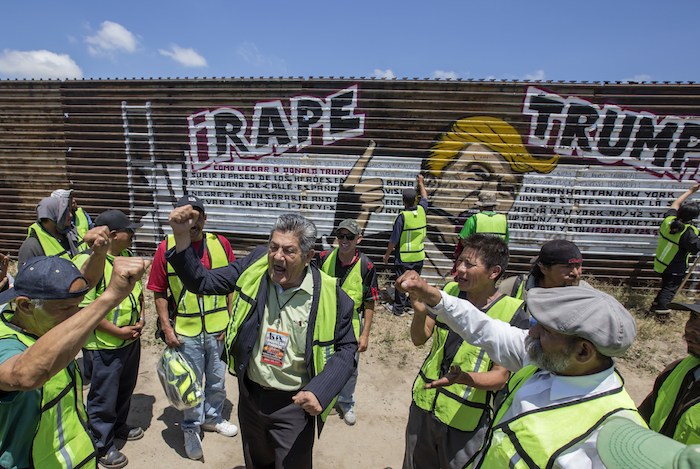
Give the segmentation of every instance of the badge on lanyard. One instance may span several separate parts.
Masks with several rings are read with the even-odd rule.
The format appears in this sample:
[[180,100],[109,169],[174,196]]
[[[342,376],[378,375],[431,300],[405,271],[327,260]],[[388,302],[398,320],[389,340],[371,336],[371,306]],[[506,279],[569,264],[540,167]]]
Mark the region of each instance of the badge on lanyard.
[[289,343],[289,334],[272,328],[268,328],[265,334],[265,338],[261,355],[261,362],[267,364],[279,367],[283,366],[286,349]]

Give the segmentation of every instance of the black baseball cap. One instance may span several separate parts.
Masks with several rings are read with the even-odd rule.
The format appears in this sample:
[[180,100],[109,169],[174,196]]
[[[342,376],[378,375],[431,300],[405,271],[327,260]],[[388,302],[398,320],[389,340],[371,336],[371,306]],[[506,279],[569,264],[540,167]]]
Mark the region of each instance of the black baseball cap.
[[204,205],[202,201],[197,197],[193,195],[186,195],[179,199],[175,207],[182,207],[188,205],[192,205],[193,208],[197,210],[201,213],[205,213]]
[[[85,294],[90,289],[87,281],[77,267],[69,260],[54,256],[37,256],[29,260],[20,267],[14,281],[14,286],[0,294],[0,304],[6,303],[20,296],[24,296],[31,299],[48,300],[57,300],[77,297]],[[78,291],[71,292],[70,287],[76,279],[85,279],[86,287]]]
[[562,264],[579,263],[583,263],[582,255],[578,247],[572,242],[562,239],[556,239],[547,242],[542,246],[536,261],[546,265]]
[[136,223],[129,220],[128,216],[119,210],[108,210],[100,214],[94,221],[95,226],[106,226],[111,230],[135,230],[142,227],[144,223]]

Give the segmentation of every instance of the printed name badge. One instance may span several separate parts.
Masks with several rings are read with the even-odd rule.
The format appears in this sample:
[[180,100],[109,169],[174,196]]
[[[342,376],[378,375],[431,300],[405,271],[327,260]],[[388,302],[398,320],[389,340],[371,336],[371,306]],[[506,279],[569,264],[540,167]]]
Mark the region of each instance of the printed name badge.
[[284,362],[284,358],[289,341],[289,334],[270,328],[268,328],[265,334],[265,338],[261,356],[261,362],[267,364],[279,367],[282,367]]

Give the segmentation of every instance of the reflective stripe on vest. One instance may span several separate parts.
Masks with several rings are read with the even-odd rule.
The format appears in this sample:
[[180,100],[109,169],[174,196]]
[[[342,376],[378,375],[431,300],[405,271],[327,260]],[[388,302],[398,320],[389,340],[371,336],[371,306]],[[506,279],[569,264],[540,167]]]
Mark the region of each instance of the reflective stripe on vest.
[[[227,303],[227,295],[200,295],[187,291],[171,265],[166,262],[166,269],[169,288],[177,308],[175,316],[175,333],[190,337],[198,336],[203,330],[207,333],[215,333],[220,332],[226,328],[229,318]],[[206,249],[205,255],[209,257],[211,270],[228,265],[229,261],[224,248],[216,235],[212,233],[206,233],[203,242]],[[174,237],[169,235],[166,242],[166,249],[172,248],[175,244]]]
[[505,215],[496,213],[489,215],[479,211],[475,216],[476,233],[499,236],[504,239],[506,238],[507,230],[507,219]]
[[[346,272],[345,278],[339,279],[341,287],[353,301],[355,307],[352,320],[353,329],[357,340],[359,340],[360,334],[360,317],[363,313],[362,308],[364,304],[363,283],[361,268],[362,258],[358,254],[358,259],[351,269]],[[321,268],[322,271],[335,278],[336,267],[338,252],[338,248],[335,248],[326,258]]]
[[425,211],[420,204],[413,211],[406,210],[401,212],[404,218],[403,230],[401,233],[399,245],[400,260],[404,262],[418,262],[425,259],[424,245],[424,241],[427,231],[427,224]]
[[[310,372],[311,378],[322,372],[328,360],[334,351],[337,310],[336,279],[318,270],[321,282],[316,315],[314,320],[314,326],[312,348],[312,362]],[[267,256],[263,255],[242,272],[237,281],[232,301],[232,317],[226,332],[225,347],[226,354],[229,358],[228,362],[229,372],[236,375],[235,364],[233,358],[233,346],[242,325],[253,312],[255,308],[259,288],[263,278],[267,273],[268,263]],[[324,422],[335,404],[336,398],[323,411],[320,416]],[[269,288],[275,288],[274,284],[270,283]],[[315,297],[311,305],[316,303]],[[314,285],[314,291],[318,286]]]
[[[664,219],[659,229],[659,237],[654,262],[654,270],[658,273],[663,273],[679,251],[679,240],[688,228],[692,229],[697,236],[699,232],[695,226],[686,224],[684,228],[679,232],[674,234],[670,233],[670,227],[673,221],[678,218],[675,216],[669,216]],[[685,260],[685,265],[687,266],[690,253],[687,253]]]
[[[456,333],[450,330],[448,326],[436,319],[431,350],[425,360],[413,384],[413,400],[419,408],[432,413],[439,421],[450,427],[463,431],[475,431],[485,414],[492,415],[493,393],[461,384],[454,384],[436,389],[425,389],[425,384],[436,380],[448,372],[450,365],[457,365],[465,372],[486,372],[492,368],[492,362],[484,350],[461,340],[457,350],[446,350],[445,346],[450,335],[456,337]],[[509,323],[523,302],[504,295],[483,312],[493,318]],[[459,296],[460,291],[457,282],[451,282],[443,288],[449,295]]]
[[[142,294],[143,289],[141,279],[135,283],[131,292],[116,308],[112,310],[105,316],[105,320],[109,321],[117,327],[132,326],[139,321],[141,313],[141,303],[139,299]],[[84,348],[91,350],[118,349],[133,343],[136,339],[123,340],[96,328],[89,336]],[[114,256],[108,255],[104,267],[104,275],[96,287],[96,297],[102,294],[110,281],[113,269]],[[73,261],[80,267],[86,261],[88,256],[85,254],[79,254]],[[128,250],[124,250],[120,255],[126,257],[130,257],[134,255]]]
[[[82,389],[82,379],[77,365],[74,360],[69,366],[60,371],[46,382],[41,390],[41,406],[38,425],[32,442],[30,459],[31,467],[45,469],[77,469],[81,467],[97,467],[97,453],[87,428],[87,415],[83,404]],[[35,343],[36,338],[24,333],[17,327],[9,323],[12,314],[3,313],[0,323],[0,339],[14,337],[28,347]]]
[[43,228],[41,224],[35,221],[28,229],[28,233],[27,238],[34,236],[37,238],[44,252],[45,256],[55,256],[64,258],[71,261],[71,256],[70,252],[66,250],[56,238]]
[[667,420],[676,405],[682,384],[687,376],[694,373],[700,365],[700,358],[690,355],[677,364],[660,387],[654,403],[654,409],[649,421],[649,427],[655,431],[671,437],[675,440],[685,444],[697,444],[700,440],[700,403],[694,405],[685,411],[673,429],[666,427]]
[[584,440],[610,416],[624,410],[634,412],[636,422],[646,428],[645,422],[637,412],[635,404],[622,386],[603,393],[523,413],[505,422],[500,421],[510,406],[517,391],[538,369],[534,366],[527,366],[512,376],[508,386],[508,395],[498,410],[488,439],[482,452],[482,458],[476,466],[486,468],[553,468],[556,458],[576,444]]

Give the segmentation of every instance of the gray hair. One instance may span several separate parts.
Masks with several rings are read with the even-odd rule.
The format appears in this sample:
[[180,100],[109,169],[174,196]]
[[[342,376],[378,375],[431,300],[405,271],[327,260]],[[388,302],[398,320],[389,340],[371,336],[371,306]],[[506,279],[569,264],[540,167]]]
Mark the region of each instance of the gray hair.
[[298,214],[283,214],[277,219],[270,233],[270,241],[272,238],[272,234],[277,231],[285,233],[292,232],[298,239],[301,250],[304,255],[308,253],[314,247],[317,236],[317,230],[315,224],[306,218]]

